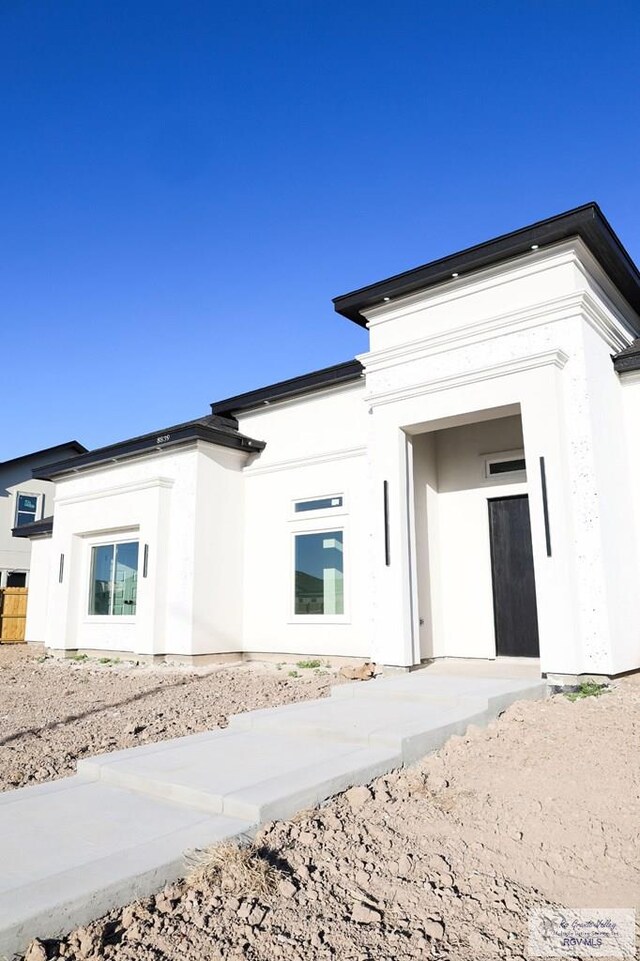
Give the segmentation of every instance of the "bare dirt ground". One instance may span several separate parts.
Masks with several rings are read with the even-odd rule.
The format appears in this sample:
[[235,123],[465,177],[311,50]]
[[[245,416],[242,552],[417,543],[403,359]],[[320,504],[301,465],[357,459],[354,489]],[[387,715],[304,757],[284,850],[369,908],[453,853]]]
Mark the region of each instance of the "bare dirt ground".
[[460,961],[527,957],[526,938],[528,909],[549,903],[578,907],[637,907],[640,901],[640,779],[638,757],[640,725],[640,685],[624,680],[602,696],[571,702],[560,694],[546,701],[517,703],[486,730],[470,730],[466,736],[452,738],[441,752],[408,769],[377,779],[367,788],[356,788],[289,822],[263,826],[254,845],[243,853],[233,848],[185,881],[74,932],[60,942],[32,943],[27,961],[49,958],[169,961],[310,961],[378,961],[432,957]]
[[166,666],[136,666],[127,662],[102,664],[97,660],[75,661],[43,658],[22,644],[0,646],[0,791],[74,774],[78,758],[226,726],[229,714],[327,695],[336,676],[325,669],[296,669],[293,665],[273,666],[250,664],[196,670]]

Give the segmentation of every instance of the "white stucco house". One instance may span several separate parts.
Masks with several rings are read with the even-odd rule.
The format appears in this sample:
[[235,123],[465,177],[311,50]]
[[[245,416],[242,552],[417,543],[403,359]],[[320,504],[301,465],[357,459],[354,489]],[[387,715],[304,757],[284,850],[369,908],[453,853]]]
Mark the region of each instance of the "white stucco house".
[[27,638],[61,652],[83,651],[190,660],[301,656],[359,659],[408,668],[433,658],[539,658],[540,673],[563,680],[580,675],[616,675],[640,668],[640,496],[640,274],[597,206],[589,204],[334,299],[337,313],[369,330],[369,350],[355,360],[212,404],[206,416],[47,466],[37,475],[56,484],[54,522],[34,532]]

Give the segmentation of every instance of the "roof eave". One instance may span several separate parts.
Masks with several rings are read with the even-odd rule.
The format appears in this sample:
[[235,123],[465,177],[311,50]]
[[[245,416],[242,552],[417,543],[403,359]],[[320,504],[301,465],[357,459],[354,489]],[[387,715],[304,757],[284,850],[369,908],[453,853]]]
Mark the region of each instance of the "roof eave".
[[28,524],[13,528],[11,533],[15,537],[30,539],[36,537],[52,536],[53,524],[53,516],[51,516]]
[[253,439],[241,434],[235,435],[224,433],[202,424],[195,424],[175,429],[170,428],[164,432],[150,434],[103,448],[34,470],[33,476],[38,479],[52,480],[56,477],[109,463],[144,455],[154,451],[162,451],[200,440],[219,446],[239,450],[249,454],[261,452],[265,446],[265,442]]
[[636,352],[627,354],[623,356],[614,355],[612,358],[614,369],[618,374],[631,373],[629,372],[640,371],[640,349]]
[[386,279],[335,298],[333,302],[336,311],[361,326],[367,326],[363,313],[386,302],[424,290],[451,280],[454,274],[462,277],[521,256],[536,248],[547,247],[578,235],[585,243],[623,296],[636,312],[640,315],[640,274],[634,263],[597,205],[590,203],[561,214]]
[[62,449],[69,448],[76,450],[77,454],[80,455],[87,452],[87,448],[75,440],[71,441],[22,455],[12,458],[0,463],[0,468],[23,461],[27,461],[35,457],[39,457]]
[[341,385],[360,379],[363,372],[362,364],[356,359],[270,385],[266,387],[231,397],[211,404],[212,415],[227,416],[268,405],[274,402],[284,400]]

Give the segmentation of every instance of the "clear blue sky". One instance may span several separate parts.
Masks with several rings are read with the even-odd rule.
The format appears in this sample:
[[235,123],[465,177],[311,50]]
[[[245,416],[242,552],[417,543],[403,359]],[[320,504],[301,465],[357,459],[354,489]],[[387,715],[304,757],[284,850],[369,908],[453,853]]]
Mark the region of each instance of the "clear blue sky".
[[468,2],[312,0],[201,0],[0,0],[1,223],[0,294],[2,417],[0,460],[74,437],[91,447],[171,425],[206,412],[211,401],[352,357],[366,348],[366,333],[334,313],[330,297],[593,199],[597,200],[635,260],[640,260],[639,102],[640,4],[635,0],[489,0]]

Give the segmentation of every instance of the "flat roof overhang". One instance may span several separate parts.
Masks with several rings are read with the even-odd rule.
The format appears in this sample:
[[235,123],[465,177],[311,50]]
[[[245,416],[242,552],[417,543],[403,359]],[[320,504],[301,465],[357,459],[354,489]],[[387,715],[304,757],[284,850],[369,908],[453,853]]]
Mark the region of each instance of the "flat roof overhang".
[[189,423],[180,425],[94,450],[67,460],[47,465],[33,471],[34,478],[49,480],[95,466],[111,463],[148,453],[152,451],[161,451],[201,440],[216,445],[243,451],[247,453],[258,453],[266,447],[266,443],[229,430],[220,429],[203,422]]
[[45,518],[16,527],[12,529],[12,536],[20,538],[30,538],[51,536],[53,528],[53,517],[52,515]]
[[[451,281],[454,275],[461,277],[524,255],[534,248],[542,248],[579,236],[600,264],[612,282],[636,313],[640,316],[640,272],[596,203],[593,202],[523,228],[356,290],[333,299],[334,307],[338,313],[363,327],[368,324],[363,312],[389,301]],[[640,323],[634,318],[628,319],[640,335]]]
[[233,416],[244,411],[266,406],[276,401],[292,398],[358,380],[363,376],[363,365],[354,359],[261,388],[212,403],[211,408],[212,414],[226,417]]

